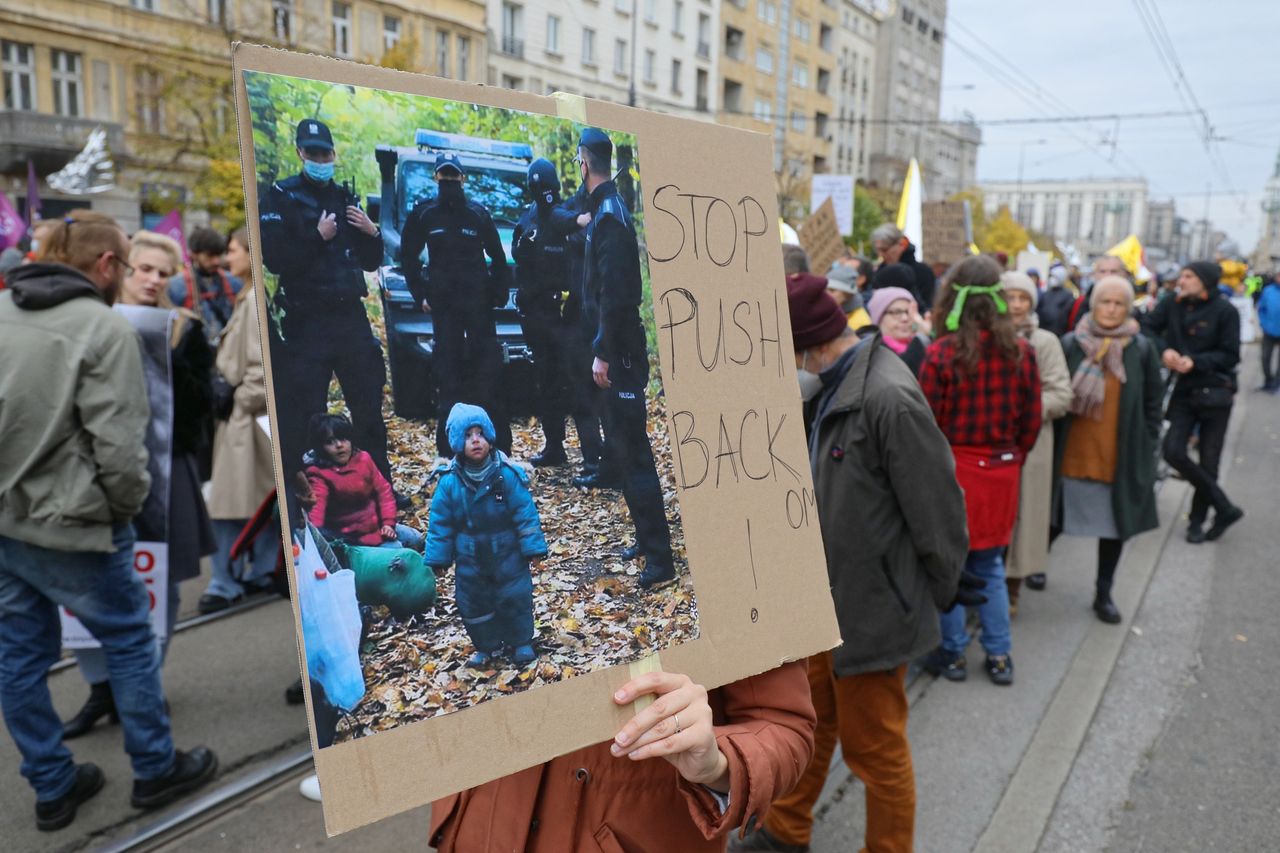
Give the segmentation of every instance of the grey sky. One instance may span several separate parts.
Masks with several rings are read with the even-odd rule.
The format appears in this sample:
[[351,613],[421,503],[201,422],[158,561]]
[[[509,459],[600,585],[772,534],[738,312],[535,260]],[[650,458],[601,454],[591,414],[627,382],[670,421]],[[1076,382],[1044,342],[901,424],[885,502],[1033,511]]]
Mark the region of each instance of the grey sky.
[[[1280,143],[1280,56],[1274,47],[1280,31],[1280,2],[1271,0],[1154,0],[1191,88],[1218,135],[1229,139],[1214,143],[1231,185],[1207,155],[1193,116],[1120,120],[1090,123],[986,126],[978,161],[979,180],[1016,179],[1020,153],[1024,154],[1024,180],[1145,175],[1153,201],[1175,197],[1179,215],[1192,220],[1205,216],[1205,185],[1212,184],[1210,219],[1249,252],[1260,237],[1262,184],[1273,174]],[[1136,3],[1149,6],[1153,0],[949,0],[942,101],[943,118],[954,118],[967,111],[980,121],[1041,115],[1133,113],[1185,109],[1142,23]],[[1040,88],[1043,97],[1020,97],[983,67],[984,62]],[[1116,153],[1101,142],[1104,134],[1116,136]]]

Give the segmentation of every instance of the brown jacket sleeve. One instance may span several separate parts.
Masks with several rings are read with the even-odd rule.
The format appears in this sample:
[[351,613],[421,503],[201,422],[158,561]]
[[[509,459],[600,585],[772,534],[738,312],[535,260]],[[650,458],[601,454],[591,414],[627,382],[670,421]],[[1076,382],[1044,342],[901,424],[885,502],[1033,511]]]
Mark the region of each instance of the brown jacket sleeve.
[[717,715],[716,734],[718,745],[727,758],[731,783],[728,808],[723,812],[707,788],[678,780],[694,821],[707,839],[713,839],[735,827],[746,826],[750,818],[762,819],[773,801],[791,789],[806,769],[813,753],[816,719],[809,688],[805,661],[786,663],[773,670],[727,685],[711,693],[723,707],[723,718]]

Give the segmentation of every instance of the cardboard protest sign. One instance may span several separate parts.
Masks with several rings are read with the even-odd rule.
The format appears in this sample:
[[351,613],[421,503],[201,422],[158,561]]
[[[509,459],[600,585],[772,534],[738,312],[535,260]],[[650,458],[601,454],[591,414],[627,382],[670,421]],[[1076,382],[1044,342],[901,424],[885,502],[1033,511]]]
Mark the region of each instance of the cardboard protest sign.
[[855,177],[851,175],[823,174],[813,174],[811,186],[810,209],[816,209],[827,199],[831,199],[840,234],[846,236],[852,235],[854,222],[855,186]]
[[824,275],[831,266],[843,253],[845,249],[838,225],[831,198],[827,198],[801,225],[798,233],[801,245],[809,256],[810,270],[819,275]]
[[[611,738],[635,710],[615,707],[610,695],[638,669],[659,667],[714,688],[838,644],[797,393],[780,250],[770,140],[762,135],[575,98],[550,98],[242,45],[235,51],[235,80],[248,218],[268,374],[271,432],[295,593],[299,577],[347,585],[312,590],[349,615],[350,567],[364,625],[353,649],[349,624],[295,612],[307,667],[308,705],[328,831],[335,834]],[[606,282],[593,265],[604,245],[629,264]],[[734,150],[734,163],[708,164],[705,151]]]
[[969,255],[969,247],[972,242],[970,221],[967,201],[941,201],[922,203],[924,262],[950,265],[958,262]]

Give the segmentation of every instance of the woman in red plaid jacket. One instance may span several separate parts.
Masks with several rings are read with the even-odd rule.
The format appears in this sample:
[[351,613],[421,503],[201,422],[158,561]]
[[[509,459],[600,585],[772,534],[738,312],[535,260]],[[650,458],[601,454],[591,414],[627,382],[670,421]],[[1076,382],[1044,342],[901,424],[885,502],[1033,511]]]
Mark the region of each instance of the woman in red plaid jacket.
[[[982,626],[981,642],[986,653],[985,670],[994,684],[1009,685],[1013,682],[1008,600],[1002,552],[1010,542],[1017,513],[1020,475],[1023,460],[1035,444],[1041,425],[1041,387],[1034,351],[1016,334],[1001,294],[1001,266],[989,256],[975,256],[962,261],[947,278],[934,311],[938,337],[927,351],[918,377],[924,393],[955,456],[958,479],[965,493],[970,541],[966,570],[984,579],[987,602],[978,608]],[[968,643],[963,606],[941,614],[942,645],[926,663],[926,670],[960,682],[966,675],[964,651]]]

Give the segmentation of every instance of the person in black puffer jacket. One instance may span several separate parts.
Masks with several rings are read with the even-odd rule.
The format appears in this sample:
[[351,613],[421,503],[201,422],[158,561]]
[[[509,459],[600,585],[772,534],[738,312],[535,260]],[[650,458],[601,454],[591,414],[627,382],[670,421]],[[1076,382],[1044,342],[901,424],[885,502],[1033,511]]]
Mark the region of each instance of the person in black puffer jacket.
[[[1161,301],[1143,320],[1143,330],[1160,348],[1163,365],[1177,376],[1167,415],[1170,425],[1163,447],[1164,459],[1195,488],[1186,540],[1192,543],[1215,540],[1244,515],[1244,510],[1232,503],[1217,481],[1219,465],[1237,385],[1235,372],[1240,359],[1240,315],[1231,303],[1217,291],[1221,272],[1217,262],[1199,261],[1184,266],[1178,277],[1178,298]],[[1190,438],[1197,426],[1199,437],[1198,463],[1187,454]],[[1216,513],[1209,531],[1202,530],[1211,504]]]

